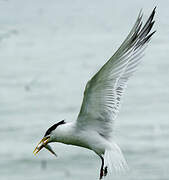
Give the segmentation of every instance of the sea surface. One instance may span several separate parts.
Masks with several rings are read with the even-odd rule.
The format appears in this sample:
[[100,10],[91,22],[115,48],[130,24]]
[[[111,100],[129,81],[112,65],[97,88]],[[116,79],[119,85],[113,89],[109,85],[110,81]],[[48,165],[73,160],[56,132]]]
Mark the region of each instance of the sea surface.
[[85,84],[113,54],[125,38],[132,27],[141,8],[144,13],[144,20],[148,17],[154,7],[157,6],[156,22],[154,28],[157,32],[153,36],[139,69],[130,80],[124,97],[121,110],[115,124],[115,139],[121,148],[130,168],[126,173],[109,175],[106,179],[111,180],[169,180],[169,174],[169,10],[169,1],[140,0],[123,1],[111,0],[107,1],[93,0],[61,0],[31,0],[27,1],[19,0],[0,0],[0,180],[98,180],[101,161],[92,151],[81,148],[56,143],[51,145],[58,155],[58,159],[51,155],[48,151],[44,150],[36,156],[33,155],[33,150],[48,128],[55,123],[61,120],[71,121],[76,119],[81,105]]

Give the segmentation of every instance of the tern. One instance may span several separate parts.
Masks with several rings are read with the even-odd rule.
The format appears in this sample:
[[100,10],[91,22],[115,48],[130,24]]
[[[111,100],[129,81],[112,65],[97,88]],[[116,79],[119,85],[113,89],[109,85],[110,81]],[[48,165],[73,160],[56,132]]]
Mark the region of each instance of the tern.
[[155,7],[152,12],[145,24],[143,26],[143,19],[142,21],[143,14],[141,10],[136,21],[133,27],[127,37],[116,52],[114,54],[88,82],[85,88],[83,100],[80,111],[78,115],[76,120],[71,122],[67,122],[63,120],[55,124],[48,129],[40,142],[34,150],[34,154],[36,154],[44,147],[50,151],[53,155],[57,156],[48,143],[56,142],[83,147],[93,151],[101,158],[101,167],[99,177],[100,180],[104,178],[107,174],[109,170],[111,173],[113,169],[118,170],[126,170],[127,164],[120,148],[113,139],[114,126],[114,122],[118,113],[121,102],[122,97],[126,88],[127,83],[129,79],[133,74],[137,68],[145,52],[145,50],[152,36],[156,31],[151,32],[154,24]]

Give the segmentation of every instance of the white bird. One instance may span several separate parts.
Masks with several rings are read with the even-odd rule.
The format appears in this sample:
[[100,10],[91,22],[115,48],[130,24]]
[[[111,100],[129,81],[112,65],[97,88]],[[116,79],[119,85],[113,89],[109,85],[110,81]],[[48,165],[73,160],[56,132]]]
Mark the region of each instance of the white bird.
[[60,122],[55,124],[47,130],[44,136],[34,151],[34,154],[36,154],[44,147],[48,150],[55,155],[55,153],[49,145],[49,143],[56,142],[78,146],[86,148],[93,151],[100,157],[102,162],[100,172],[100,180],[107,175],[108,170],[112,171],[113,169],[118,170],[123,170],[127,167],[126,162],[120,149],[118,145],[114,142],[112,134],[116,117],[119,110],[120,104],[121,99],[127,84],[128,79],[132,76],[133,72],[135,71],[143,56],[146,48],[152,36],[155,32],[151,32],[154,22],[153,20],[156,8],[155,7],[150,16],[143,27],[142,22],[142,17],[143,15],[141,11],[138,17],[134,26],[125,40],[119,48],[115,53],[93,77],[88,82],[85,89],[84,94],[83,100],[79,115],[75,121],[71,122],[60,121]]

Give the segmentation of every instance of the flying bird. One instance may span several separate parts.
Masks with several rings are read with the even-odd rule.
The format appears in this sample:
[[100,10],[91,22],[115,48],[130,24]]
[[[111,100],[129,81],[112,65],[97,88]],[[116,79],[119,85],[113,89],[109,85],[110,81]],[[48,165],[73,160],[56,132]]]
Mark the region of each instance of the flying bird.
[[112,172],[113,169],[118,170],[124,170],[127,166],[125,159],[119,147],[113,139],[113,135],[112,134],[114,126],[114,122],[118,113],[120,105],[121,100],[128,81],[135,71],[143,56],[146,48],[151,38],[155,31],[152,32],[152,28],[154,24],[155,7],[152,12],[145,24],[143,26],[143,19],[142,21],[143,14],[141,10],[136,21],[133,27],[127,37],[118,49],[114,54],[103,66],[88,82],[85,88],[83,100],[80,111],[76,120],[71,122],[67,122],[63,120],[55,124],[48,129],[40,142],[34,150],[34,154],[37,154],[43,147],[49,150],[53,154],[57,156],[48,143],[56,142],[83,147],[93,151],[101,158],[101,166],[99,179],[101,180],[107,175],[108,171]]

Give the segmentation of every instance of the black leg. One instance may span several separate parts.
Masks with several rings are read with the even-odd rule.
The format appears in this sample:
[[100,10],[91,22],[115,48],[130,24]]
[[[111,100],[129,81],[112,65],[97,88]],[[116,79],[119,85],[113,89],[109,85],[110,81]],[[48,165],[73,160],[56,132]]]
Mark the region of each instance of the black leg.
[[98,180],[101,180],[103,178],[104,174],[104,159],[101,155],[100,157],[102,161],[100,172],[100,179]]

